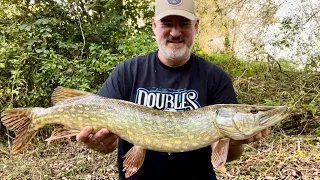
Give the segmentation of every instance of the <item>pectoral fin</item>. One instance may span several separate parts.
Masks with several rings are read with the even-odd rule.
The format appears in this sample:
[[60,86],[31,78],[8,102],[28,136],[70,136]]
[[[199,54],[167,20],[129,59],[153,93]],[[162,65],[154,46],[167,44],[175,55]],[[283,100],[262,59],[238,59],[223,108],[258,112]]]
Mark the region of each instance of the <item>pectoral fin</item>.
[[123,167],[124,167],[123,171],[125,171],[125,177],[127,178],[131,176],[137,172],[141,167],[144,161],[145,156],[146,152],[146,150],[139,146],[133,146],[126,154],[124,157],[125,158],[123,163]]
[[62,126],[60,126],[56,128],[52,133],[51,137],[45,140],[46,141],[49,143],[54,140],[60,139],[68,137],[76,136],[80,131],[70,130],[64,128],[66,127]]
[[224,165],[226,162],[228,154],[229,147],[229,143],[230,139],[226,138],[215,142],[211,145],[212,151],[211,161],[214,168],[215,169],[223,173],[226,173],[226,169]]

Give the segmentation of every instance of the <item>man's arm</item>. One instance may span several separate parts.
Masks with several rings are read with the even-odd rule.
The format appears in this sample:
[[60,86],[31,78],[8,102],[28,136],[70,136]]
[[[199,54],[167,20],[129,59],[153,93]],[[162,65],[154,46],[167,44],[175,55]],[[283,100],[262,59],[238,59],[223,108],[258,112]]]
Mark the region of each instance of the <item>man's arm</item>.
[[252,142],[258,141],[262,138],[268,135],[269,134],[269,130],[268,129],[264,129],[264,130],[252,137],[245,140],[230,140],[229,145],[229,149],[228,153],[227,162],[235,160],[239,158],[242,154],[244,150],[244,144],[246,144]]

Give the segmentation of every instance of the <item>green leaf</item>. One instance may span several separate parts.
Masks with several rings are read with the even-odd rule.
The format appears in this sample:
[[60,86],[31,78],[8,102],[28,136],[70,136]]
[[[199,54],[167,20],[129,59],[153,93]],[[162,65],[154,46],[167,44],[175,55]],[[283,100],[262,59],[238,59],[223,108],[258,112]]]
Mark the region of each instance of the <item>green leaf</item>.
[[26,43],[28,46],[32,46],[36,41],[36,40],[32,38],[33,39],[31,39]]
[[31,30],[31,26],[30,26],[26,24],[23,24],[19,26],[20,30],[24,30],[29,31]]
[[44,25],[48,24],[50,20],[47,18],[40,18],[42,19],[38,19],[35,23],[35,24]]
[[52,35],[46,31],[47,32],[42,33],[42,37],[52,37]]
[[43,32],[52,32],[52,29],[48,27],[44,28],[41,28],[40,30],[41,34]]
[[36,53],[41,53],[45,50],[42,49],[36,49]]
[[118,48],[118,50],[122,51],[123,50],[126,48],[126,45],[120,45]]

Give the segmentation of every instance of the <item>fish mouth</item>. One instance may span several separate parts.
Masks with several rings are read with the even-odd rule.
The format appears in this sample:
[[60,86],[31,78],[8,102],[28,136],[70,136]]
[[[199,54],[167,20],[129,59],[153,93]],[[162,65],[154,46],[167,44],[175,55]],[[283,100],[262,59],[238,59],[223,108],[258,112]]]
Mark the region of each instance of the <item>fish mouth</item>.
[[283,119],[287,116],[290,109],[289,107],[285,106],[281,106],[279,107],[278,107],[271,112],[273,115],[266,114],[265,117],[261,118],[260,123],[258,124],[262,125],[265,125],[270,126],[270,124],[272,125]]

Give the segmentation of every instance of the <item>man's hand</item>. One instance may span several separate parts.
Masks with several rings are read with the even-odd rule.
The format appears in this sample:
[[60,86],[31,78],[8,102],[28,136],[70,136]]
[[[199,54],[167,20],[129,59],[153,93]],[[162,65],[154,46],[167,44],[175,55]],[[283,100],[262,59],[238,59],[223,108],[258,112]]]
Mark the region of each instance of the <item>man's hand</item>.
[[269,129],[265,129],[263,130],[252,137],[249,138],[244,140],[230,140],[230,145],[233,146],[244,144],[250,143],[253,142],[258,141],[264,137],[266,137],[269,133]]
[[263,130],[252,137],[244,140],[234,140],[230,139],[229,146],[229,148],[227,160],[228,162],[231,161],[238,159],[242,154],[244,150],[244,144],[257,141],[266,136],[269,134],[269,129],[265,129]]
[[89,148],[94,150],[105,154],[110,153],[115,150],[117,146],[117,142],[118,136],[114,134],[109,132],[105,127],[94,134],[93,134],[92,130],[93,131],[92,127],[88,126],[83,128],[76,138],[78,142],[82,142],[83,143]]

